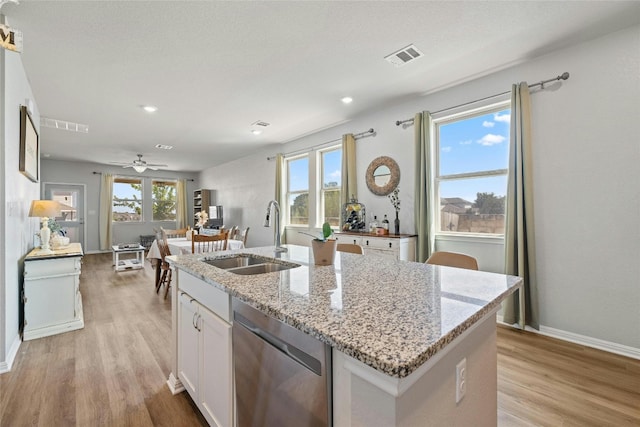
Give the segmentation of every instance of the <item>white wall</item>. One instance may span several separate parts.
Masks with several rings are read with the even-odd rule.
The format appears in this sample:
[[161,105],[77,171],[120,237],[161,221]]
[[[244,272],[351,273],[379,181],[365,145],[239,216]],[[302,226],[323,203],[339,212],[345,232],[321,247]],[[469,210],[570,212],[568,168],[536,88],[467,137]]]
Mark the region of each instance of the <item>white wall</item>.
[[0,81],[2,88],[2,141],[0,149],[2,161],[0,165],[4,178],[1,188],[0,200],[4,206],[0,230],[0,241],[2,250],[0,272],[2,278],[0,284],[0,373],[9,369],[20,344],[19,330],[20,310],[19,298],[22,285],[23,262],[26,255],[33,247],[33,235],[39,227],[38,219],[28,217],[29,208],[32,200],[39,198],[39,184],[31,181],[18,171],[20,139],[20,106],[25,105],[27,99],[31,99],[34,111],[30,111],[35,125],[39,127],[39,114],[36,103],[18,53],[1,50],[0,61],[2,70]]
[[99,204],[101,176],[93,171],[131,176],[139,176],[143,178],[143,213],[144,221],[140,223],[120,224],[114,224],[112,231],[113,244],[138,242],[141,235],[149,235],[154,234],[153,229],[161,227],[172,229],[176,226],[176,222],[152,222],[151,180],[154,178],[179,179],[177,178],[194,179],[196,181],[187,181],[188,209],[190,220],[193,210],[193,191],[198,187],[198,173],[189,173],[158,170],[148,170],[141,174],[129,169],[101,164],[82,162],[73,162],[44,159],[41,163],[42,183],[85,184],[87,191],[85,204],[87,215],[85,220],[86,230],[84,252],[88,253],[100,251],[99,236]]
[[273,152],[263,151],[248,157],[213,168],[207,169],[200,174],[200,181],[203,189],[214,189],[215,199],[215,204],[223,206],[224,221],[227,228],[237,225],[241,229],[250,227],[247,242],[247,247],[272,245],[274,228],[264,228],[267,204],[275,197],[275,174],[274,161],[268,161],[267,156]]
[[[401,233],[413,233],[413,177],[414,173],[413,128],[396,127],[395,121],[413,117],[416,112],[423,110],[435,111],[510,90],[512,84],[520,81],[535,82],[570,71],[571,79],[532,95],[535,214],[541,325],[586,339],[603,340],[640,355],[640,262],[640,228],[637,218],[640,213],[640,144],[640,25],[488,75],[481,78],[360,117],[346,124],[314,134],[283,146],[280,151],[286,153],[335,139],[346,133],[358,133],[373,127],[378,135],[357,141],[358,200],[366,205],[368,215],[393,214],[393,209],[387,198],[371,194],[365,185],[364,174],[371,160],[383,154],[394,158],[400,166]],[[202,186],[218,190],[218,203],[238,210],[241,225],[261,226],[267,201],[274,195],[274,163],[266,161],[261,154],[205,170],[201,175]],[[500,269],[502,247],[499,243],[465,245],[464,241],[440,241],[439,248],[465,248],[478,257],[481,267],[491,270]],[[272,244],[271,235],[261,230],[250,239],[253,246]]]

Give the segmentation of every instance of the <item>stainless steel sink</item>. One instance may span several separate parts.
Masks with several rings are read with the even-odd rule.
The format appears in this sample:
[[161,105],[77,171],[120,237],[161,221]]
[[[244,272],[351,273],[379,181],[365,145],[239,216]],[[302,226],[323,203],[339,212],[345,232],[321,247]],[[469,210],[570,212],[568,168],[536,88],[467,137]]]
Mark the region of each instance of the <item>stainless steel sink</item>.
[[206,263],[218,268],[224,269],[228,269],[241,267],[264,263],[270,261],[264,258],[255,256],[248,254],[239,254],[231,257],[208,259],[202,260]]
[[251,275],[275,272],[291,269],[299,266],[300,265],[292,264],[268,263],[264,263],[262,264],[252,265],[244,267],[229,269],[227,271],[240,275]]
[[256,256],[249,254],[240,254],[229,257],[209,259],[203,259],[203,262],[218,268],[223,269],[232,273],[240,275],[254,275],[281,271],[299,267],[298,264]]

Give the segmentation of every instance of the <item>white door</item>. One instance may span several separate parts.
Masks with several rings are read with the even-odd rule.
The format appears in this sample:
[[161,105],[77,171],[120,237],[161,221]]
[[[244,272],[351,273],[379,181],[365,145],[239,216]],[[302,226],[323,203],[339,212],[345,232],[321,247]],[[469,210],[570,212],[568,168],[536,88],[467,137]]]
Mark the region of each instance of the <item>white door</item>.
[[84,233],[85,211],[85,185],[81,184],[68,184],[44,183],[44,199],[51,200],[55,200],[66,206],[62,211],[62,215],[55,220],[67,231],[66,235],[70,238],[70,242],[79,242],[85,247]]

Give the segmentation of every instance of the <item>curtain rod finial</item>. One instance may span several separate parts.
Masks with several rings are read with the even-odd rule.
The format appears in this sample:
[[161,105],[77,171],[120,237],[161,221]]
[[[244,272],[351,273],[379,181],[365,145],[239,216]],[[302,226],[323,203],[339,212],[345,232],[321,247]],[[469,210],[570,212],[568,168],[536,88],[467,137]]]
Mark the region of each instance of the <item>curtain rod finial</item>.
[[570,77],[570,74],[568,72],[564,72],[560,77],[559,75],[559,79],[566,80]]

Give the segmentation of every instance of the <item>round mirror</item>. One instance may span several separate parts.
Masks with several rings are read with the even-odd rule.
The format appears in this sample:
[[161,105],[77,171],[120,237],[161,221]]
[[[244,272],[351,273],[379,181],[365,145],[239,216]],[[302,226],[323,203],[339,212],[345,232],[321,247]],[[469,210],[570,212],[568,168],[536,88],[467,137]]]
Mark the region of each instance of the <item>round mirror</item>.
[[398,186],[400,179],[400,171],[397,163],[392,158],[384,156],[382,156],[373,160],[369,166],[366,173],[366,182],[369,189],[374,194],[383,196],[389,194]]

